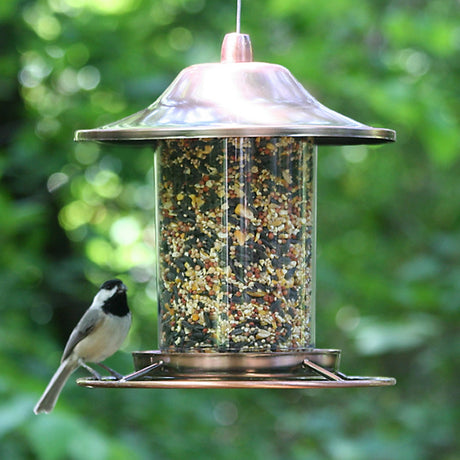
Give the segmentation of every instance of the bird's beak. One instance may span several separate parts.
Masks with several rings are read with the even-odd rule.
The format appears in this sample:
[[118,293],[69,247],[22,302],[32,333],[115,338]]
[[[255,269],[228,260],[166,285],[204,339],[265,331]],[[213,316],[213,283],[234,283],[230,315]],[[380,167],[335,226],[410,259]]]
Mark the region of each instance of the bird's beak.
[[126,285],[122,284],[120,284],[122,285],[118,287],[117,292],[119,293],[126,292],[127,290],[127,289]]

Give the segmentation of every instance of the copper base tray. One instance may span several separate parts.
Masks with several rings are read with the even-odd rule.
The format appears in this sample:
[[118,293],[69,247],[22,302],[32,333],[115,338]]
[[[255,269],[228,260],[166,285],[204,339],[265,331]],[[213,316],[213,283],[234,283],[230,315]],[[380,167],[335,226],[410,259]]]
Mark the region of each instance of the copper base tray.
[[337,370],[341,350],[321,349],[311,349],[306,351],[267,353],[168,353],[157,351],[142,351],[133,353],[135,371],[119,380],[112,377],[105,377],[100,380],[89,378],[81,378],[76,381],[80,386],[104,388],[276,388],[280,389],[293,388],[331,388],[385,386],[390,386],[396,383],[395,378],[347,376]]

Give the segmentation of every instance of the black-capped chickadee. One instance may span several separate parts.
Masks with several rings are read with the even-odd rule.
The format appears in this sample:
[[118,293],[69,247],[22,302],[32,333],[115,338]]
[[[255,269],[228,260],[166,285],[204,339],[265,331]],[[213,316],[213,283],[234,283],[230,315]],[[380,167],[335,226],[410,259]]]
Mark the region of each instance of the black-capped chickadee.
[[94,298],[92,303],[70,335],[62,356],[61,363],[34,409],[35,415],[42,412],[47,413],[52,411],[63,387],[73,371],[81,366],[90,371],[97,378],[101,378],[95,371],[85,364],[85,362],[97,363],[112,373],[113,371],[100,363],[116,352],[125,340],[131,324],[131,314],[128,306],[126,292],[127,288],[118,278],[103,283],[99,291]]

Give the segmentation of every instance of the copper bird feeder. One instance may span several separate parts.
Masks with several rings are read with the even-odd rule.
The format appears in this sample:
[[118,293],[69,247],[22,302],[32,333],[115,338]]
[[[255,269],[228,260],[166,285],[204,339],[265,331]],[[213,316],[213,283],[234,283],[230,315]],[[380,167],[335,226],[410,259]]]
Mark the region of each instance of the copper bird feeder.
[[120,380],[78,379],[80,385],[92,387],[185,388],[302,388],[382,386],[395,384],[394,378],[347,376],[339,371],[340,350],[315,348],[316,157],[318,144],[375,144],[395,141],[395,131],[367,126],[322,106],[283,66],[254,61],[249,35],[239,33],[239,19],[236,33],[225,35],[219,63],[193,65],[183,70],[160,97],[144,110],[101,128],[76,131],[75,140],[130,144],[135,143],[151,144],[154,150],[157,258],[156,271],[159,312],[159,350],[133,352],[135,372]]

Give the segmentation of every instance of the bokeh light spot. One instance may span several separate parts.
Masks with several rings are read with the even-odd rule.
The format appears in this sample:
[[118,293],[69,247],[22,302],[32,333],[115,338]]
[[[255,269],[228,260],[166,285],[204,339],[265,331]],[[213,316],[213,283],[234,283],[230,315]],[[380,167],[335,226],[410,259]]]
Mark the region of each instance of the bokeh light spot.
[[122,218],[115,221],[111,227],[110,232],[110,236],[113,241],[117,244],[122,245],[129,245],[135,242],[139,239],[141,232],[141,228],[139,222],[133,217],[128,216]]

